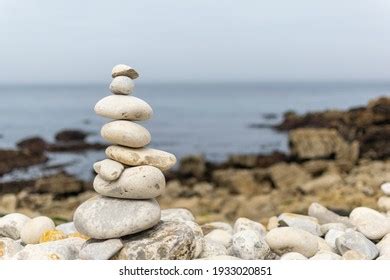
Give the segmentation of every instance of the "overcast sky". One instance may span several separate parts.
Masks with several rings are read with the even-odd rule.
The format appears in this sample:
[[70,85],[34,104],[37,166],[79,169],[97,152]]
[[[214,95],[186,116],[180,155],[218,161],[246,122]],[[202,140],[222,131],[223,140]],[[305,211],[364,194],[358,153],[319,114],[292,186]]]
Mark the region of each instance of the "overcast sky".
[[309,80],[390,80],[390,0],[234,0],[153,0],[123,1],[115,0],[105,1],[55,0],[0,0],[0,83],[34,83],[105,82],[109,80],[112,66],[118,63],[128,64],[139,70],[143,82],[226,81]]

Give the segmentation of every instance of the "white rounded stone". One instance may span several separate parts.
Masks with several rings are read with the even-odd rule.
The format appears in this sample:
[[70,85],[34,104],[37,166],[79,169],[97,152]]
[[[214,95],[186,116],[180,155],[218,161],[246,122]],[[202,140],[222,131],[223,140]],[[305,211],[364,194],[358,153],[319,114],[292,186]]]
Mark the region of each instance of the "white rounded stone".
[[153,115],[153,111],[150,105],[141,99],[133,96],[114,95],[110,95],[98,101],[94,108],[97,115],[102,116],[108,118],[120,120],[141,121],[149,120]]
[[106,239],[117,238],[136,233],[150,228],[157,224],[160,220],[160,208],[156,200],[152,199],[148,200],[132,200],[111,198],[102,196],[97,196],[86,201],[77,208],[74,214],[74,223],[77,230],[84,235],[97,239]]
[[336,241],[337,238],[341,236],[346,232],[344,231],[337,230],[333,229],[330,229],[326,235],[325,238],[326,243],[334,250],[337,250]]
[[158,168],[151,166],[138,166],[136,167],[126,168],[116,181],[105,181],[100,175],[96,175],[93,185],[96,192],[104,196],[129,199],[145,199],[154,198],[162,194],[165,190],[165,178],[162,172]]
[[106,154],[109,158],[122,163],[130,166],[149,165],[154,166],[162,170],[167,170],[174,166],[176,162],[176,157],[172,154],[160,150],[148,148],[144,148],[136,149],[126,147],[118,146],[110,146],[105,150]]
[[263,238],[261,238],[258,232],[254,230],[242,230],[234,234],[232,240],[233,251],[236,256],[242,259],[250,260],[261,259],[266,259],[268,255],[269,255],[271,251],[269,246]]
[[296,252],[288,252],[290,253],[283,254],[280,259],[281,260],[307,260],[308,258],[301,254]]
[[296,214],[290,213],[281,213],[283,214],[279,215],[278,220],[279,224],[282,225],[300,229],[307,231],[314,235],[321,236],[322,234],[321,229],[320,231],[320,226],[317,219],[313,217]]
[[202,252],[204,247],[205,241],[203,233],[201,227],[196,223],[192,221],[184,221],[185,224],[191,228],[194,234],[195,239],[194,241],[195,245],[194,252],[194,258],[198,258]]
[[190,221],[194,222],[195,220],[195,218],[192,213],[188,209],[180,208],[172,208],[168,209],[163,209],[161,212],[161,220],[164,221],[174,221],[181,222]]
[[348,228],[342,223],[328,223],[320,226],[320,227],[322,234],[322,235],[326,235],[329,231],[330,230],[332,229],[337,230],[344,231]]
[[384,194],[388,196],[390,196],[390,182],[386,182],[385,184],[384,182],[381,186],[381,189]]
[[236,220],[234,224],[234,233],[245,230],[253,230],[258,233],[261,237],[264,237],[266,233],[266,229],[262,224],[251,220],[246,218],[241,217]]
[[341,236],[336,239],[336,246],[340,254],[343,254],[350,250],[353,250],[364,256],[365,259],[373,259],[377,257],[379,253],[379,251],[375,244],[365,237],[362,233],[353,230],[349,230]]
[[67,222],[69,223],[64,223],[57,226],[56,225],[56,230],[60,230],[61,231],[66,235],[72,234],[76,232],[78,232],[77,231],[74,225],[74,222]]
[[366,259],[363,255],[358,252],[354,250],[350,250],[346,251],[342,256],[342,259],[345,260],[364,260]]
[[124,76],[116,76],[112,81],[109,87],[111,92],[115,94],[118,94],[127,95],[132,93],[134,88],[134,83],[132,79],[128,77]]
[[336,250],[327,244],[327,242],[321,237],[317,236],[318,246],[318,251],[324,251],[336,253],[338,251]]
[[308,215],[312,217],[314,217],[318,220],[319,224],[334,223],[342,223],[348,227],[353,227],[348,217],[344,217],[337,214],[332,211],[331,211],[322,205],[318,203],[312,203],[309,207],[308,211]]
[[309,259],[312,260],[341,260],[342,258],[341,256],[335,253],[327,251],[318,251],[314,256]]
[[390,196],[383,196],[379,198],[377,203],[379,208],[380,208],[386,211],[390,211]]
[[300,229],[288,227],[281,227],[270,230],[266,235],[265,239],[268,244],[273,251],[278,254],[281,255],[288,252],[297,252],[307,257],[312,257],[318,250],[318,237],[306,231]]
[[207,240],[205,239],[204,247],[202,252],[199,257],[202,258],[207,258],[224,255],[228,255],[228,252],[226,248],[220,243],[215,242],[210,240]]
[[39,240],[42,234],[46,231],[55,229],[55,225],[53,221],[49,218],[44,216],[40,216],[32,219],[26,223],[22,229],[21,233],[21,237],[22,241],[26,244],[35,244],[39,243]]
[[376,245],[379,250],[381,256],[386,255],[390,255],[390,234],[388,234],[384,237],[383,237],[381,241],[376,244]]
[[368,239],[375,240],[380,239],[388,233],[390,233],[390,218],[382,214],[375,210],[365,207],[358,207],[353,210],[350,214],[350,219],[352,223],[356,226],[358,230],[365,235]]
[[122,120],[117,120],[108,123],[103,126],[101,130],[101,135],[105,140],[114,144],[122,145],[127,147],[134,148],[140,148],[145,146],[149,144],[151,140],[151,136],[148,130],[142,126],[136,123],[130,121]]
[[20,234],[25,224],[31,220],[30,218],[25,215],[18,213],[13,213],[9,214],[4,216],[5,217],[0,218],[0,237],[7,237],[16,240],[20,238]]
[[4,237],[5,238],[0,238],[0,260],[8,260],[14,256],[17,253],[23,249],[23,246],[20,244],[21,243],[10,238]]
[[115,65],[112,70],[112,78],[114,78],[118,76],[126,76],[134,80],[135,79],[139,77],[139,75],[136,70],[129,66],[124,64],[117,64],[119,65]]
[[224,230],[218,229],[216,229],[205,235],[205,238],[206,240],[210,240],[221,244],[226,248],[228,249],[232,244],[232,234]]
[[121,163],[114,161],[110,159],[104,159],[104,160],[94,163],[93,167],[96,173],[98,173],[101,178],[107,181],[113,181],[118,179],[122,173],[124,169],[124,167]]

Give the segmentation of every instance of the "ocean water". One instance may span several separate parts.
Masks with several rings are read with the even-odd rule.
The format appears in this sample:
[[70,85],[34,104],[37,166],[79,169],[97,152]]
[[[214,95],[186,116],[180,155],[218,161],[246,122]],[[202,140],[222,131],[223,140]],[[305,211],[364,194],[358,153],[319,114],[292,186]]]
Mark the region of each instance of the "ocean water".
[[[179,158],[185,155],[203,153],[210,161],[223,161],[229,154],[258,153],[268,153],[275,150],[287,151],[287,137],[285,133],[279,133],[269,128],[253,129],[250,124],[275,124],[281,121],[284,112],[290,110],[301,113],[329,109],[345,109],[366,104],[369,99],[390,94],[390,83],[361,83],[263,83],[173,84],[147,84],[137,83],[134,95],[146,101],[153,107],[154,117],[150,120],[142,123],[152,133],[152,142],[150,146],[172,152]],[[14,147],[17,141],[23,138],[38,135],[52,142],[55,132],[65,128],[85,130],[91,132],[90,141],[101,140],[99,133],[100,127],[108,120],[94,114],[93,107],[98,100],[110,93],[106,85],[68,85],[0,86],[0,147]],[[50,155],[49,165],[68,163],[67,171],[87,179],[92,175],[91,166],[95,160],[104,158],[104,151],[74,154],[64,153]],[[46,171],[42,171],[41,165],[27,170],[19,170],[5,176],[1,180],[10,180],[32,176],[42,176]]]

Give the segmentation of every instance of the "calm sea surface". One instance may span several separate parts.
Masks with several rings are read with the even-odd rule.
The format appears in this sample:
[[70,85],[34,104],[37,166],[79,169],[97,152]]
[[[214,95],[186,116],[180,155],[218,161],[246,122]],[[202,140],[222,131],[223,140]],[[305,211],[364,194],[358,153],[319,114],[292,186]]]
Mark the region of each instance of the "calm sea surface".
[[[283,112],[291,110],[301,113],[332,108],[343,109],[366,104],[368,100],[379,96],[390,95],[390,84],[378,83],[273,83],[247,84],[182,84],[137,84],[134,95],[148,102],[154,108],[154,118],[144,124],[152,134],[151,146],[171,152],[179,158],[185,155],[203,153],[210,160],[219,161],[234,153],[266,153],[276,150],[287,151],[287,139],[285,133],[278,133],[268,128],[258,129],[249,128],[252,123],[273,124],[280,122]],[[14,147],[15,142],[23,138],[38,135],[48,140],[53,140],[54,134],[62,129],[69,128],[73,129],[78,128],[93,133],[89,140],[101,140],[99,136],[100,127],[108,120],[94,114],[93,108],[96,102],[109,93],[106,85],[38,86],[0,86],[0,147]],[[72,163],[66,170],[83,178],[90,178],[92,162],[105,157],[103,151],[77,154],[51,154],[49,164]],[[28,170],[18,171],[3,177],[1,181],[45,174],[39,166]]]

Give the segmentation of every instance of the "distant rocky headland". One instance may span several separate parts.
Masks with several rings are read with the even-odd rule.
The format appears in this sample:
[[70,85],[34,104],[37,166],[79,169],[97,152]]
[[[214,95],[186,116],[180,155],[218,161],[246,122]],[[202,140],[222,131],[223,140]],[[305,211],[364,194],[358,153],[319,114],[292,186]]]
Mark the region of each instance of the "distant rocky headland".
[[[176,169],[164,172],[167,179],[166,194],[158,199],[162,208],[180,207],[190,209],[199,222],[219,221],[232,221],[239,217],[246,217],[263,222],[273,216],[285,212],[304,213],[312,202],[319,202],[340,214],[348,214],[352,209],[361,205],[378,209],[377,201],[380,196],[379,186],[383,183],[390,181],[390,119],[390,97],[383,97],[371,101],[367,106],[343,111],[330,110],[323,112],[314,112],[302,115],[291,112],[286,113],[283,121],[274,128],[289,133],[290,153],[275,152],[267,155],[245,154],[231,155],[225,162],[217,163],[209,162],[201,155],[191,155],[181,159]],[[9,181],[0,183],[0,215],[16,212],[25,213],[29,216],[46,215],[60,222],[71,220],[74,209],[82,202],[93,196],[92,182],[79,179],[63,171],[63,166],[50,166],[54,174],[35,179],[20,181]],[[56,134],[54,143],[50,143],[39,137],[24,139],[17,144],[17,149],[0,149],[0,177],[10,172],[41,164],[44,168],[49,154],[58,152],[73,153],[93,149],[106,149],[106,144],[98,142],[92,143],[86,141],[88,133],[77,130],[63,130]],[[390,205],[382,205],[386,210],[390,210]]]

